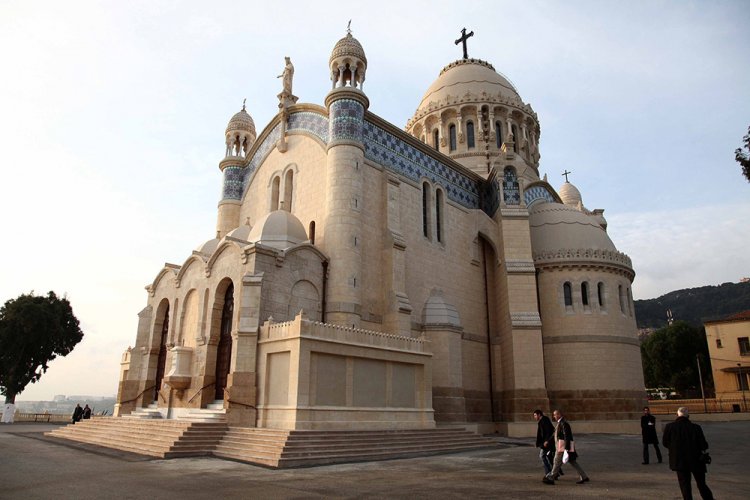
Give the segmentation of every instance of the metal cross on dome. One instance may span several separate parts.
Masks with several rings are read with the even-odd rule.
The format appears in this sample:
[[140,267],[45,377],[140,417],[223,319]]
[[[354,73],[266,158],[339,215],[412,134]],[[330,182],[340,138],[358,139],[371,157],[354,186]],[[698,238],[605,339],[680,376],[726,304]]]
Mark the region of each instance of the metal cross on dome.
[[570,182],[568,180],[568,175],[572,173],[566,169],[561,175],[565,176],[566,182]]
[[463,59],[468,59],[467,46],[467,42],[468,38],[473,36],[475,32],[466,33],[466,28],[464,27],[461,32],[462,36],[454,42],[457,45],[462,42],[463,46]]

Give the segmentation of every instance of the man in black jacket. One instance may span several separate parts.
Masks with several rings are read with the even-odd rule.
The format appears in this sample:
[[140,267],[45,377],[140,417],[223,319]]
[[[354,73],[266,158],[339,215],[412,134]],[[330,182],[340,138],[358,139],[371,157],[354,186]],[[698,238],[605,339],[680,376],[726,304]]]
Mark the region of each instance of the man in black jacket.
[[643,410],[644,414],[641,418],[642,439],[643,447],[643,464],[645,465],[649,464],[649,445],[653,444],[655,448],[658,463],[662,463],[662,455],[659,447],[659,443],[656,430],[656,420],[654,416],[650,414],[650,408],[645,406]]
[[538,424],[536,440],[536,447],[540,449],[539,456],[544,468],[545,475],[549,474],[552,469],[552,461],[554,458],[555,449],[554,444],[554,428],[549,418],[543,414],[542,410],[538,409],[534,411],[533,415]]
[[582,468],[577,462],[577,453],[575,449],[574,439],[570,424],[567,421],[563,416],[560,410],[553,410],[553,419],[557,422],[555,428],[555,442],[556,450],[553,467],[552,471],[543,478],[543,483],[553,485],[555,480],[558,479],[563,462],[563,455],[567,450],[569,458],[569,463],[579,474],[579,480],[575,483],[583,484],[589,481],[589,478]]
[[662,443],[669,449],[669,457],[670,469],[676,471],[683,499],[692,500],[691,475],[694,477],[701,496],[705,500],[713,500],[713,494],[705,482],[706,466],[705,458],[707,454],[708,444],[700,426],[691,422],[688,417],[688,408],[680,407],[677,411],[678,418],[665,426]]

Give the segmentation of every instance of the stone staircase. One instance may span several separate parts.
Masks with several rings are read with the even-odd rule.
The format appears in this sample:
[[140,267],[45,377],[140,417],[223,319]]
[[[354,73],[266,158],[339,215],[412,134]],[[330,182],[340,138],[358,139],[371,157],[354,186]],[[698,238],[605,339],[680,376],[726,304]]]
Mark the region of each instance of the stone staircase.
[[172,458],[209,455],[276,468],[283,468],[412,457],[464,451],[498,446],[493,440],[481,437],[462,428],[444,428],[416,430],[350,431],[315,431],[228,427],[223,413],[208,408],[209,412],[177,419],[112,417],[97,417],[53,430],[45,435],[161,458]]
[[66,439],[161,458],[171,458],[210,455],[216,445],[221,439],[227,429],[226,423],[211,423],[180,420],[169,420],[154,418],[101,417],[82,421],[59,428],[44,434],[52,437]]
[[462,428],[444,428],[419,430],[367,431],[296,431],[253,428],[229,428],[221,441],[215,448],[212,454],[217,457],[236,460],[278,468],[295,467],[422,456],[471,450],[496,446],[491,439],[481,437]]

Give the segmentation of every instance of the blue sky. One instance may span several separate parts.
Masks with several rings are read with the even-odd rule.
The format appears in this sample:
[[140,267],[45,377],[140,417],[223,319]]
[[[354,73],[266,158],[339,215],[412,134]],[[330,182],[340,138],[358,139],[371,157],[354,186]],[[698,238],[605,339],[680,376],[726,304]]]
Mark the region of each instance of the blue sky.
[[329,89],[328,58],[335,42],[344,35],[348,19],[368,55],[366,90],[371,111],[403,127],[441,68],[462,55],[453,43],[464,26],[476,33],[469,41],[469,56],[487,60],[510,79],[538,114],[541,126],[541,170],[557,188],[567,168],[588,209],[604,208],[614,244],[632,258],[637,274],[633,287],[635,299],[651,298],[675,289],[722,283],[750,276],[750,184],[742,176],[733,155],[750,123],[749,2],[628,1],[431,2],[190,2],[106,2],[0,1],[0,55],[4,75],[0,82],[0,203],[4,236],[0,251],[0,300],[30,291],[67,293],[87,336],[66,359],[55,360],[41,382],[29,387],[18,399],[46,399],[55,394],[110,395],[116,393],[120,355],[134,341],[138,312],[147,304],[144,288],[166,262],[181,264],[195,247],[213,236],[221,178],[217,165],[224,152],[223,128],[245,99],[259,132],[276,112],[284,56],[290,56],[295,66],[294,90],[302,102],[322,103]]

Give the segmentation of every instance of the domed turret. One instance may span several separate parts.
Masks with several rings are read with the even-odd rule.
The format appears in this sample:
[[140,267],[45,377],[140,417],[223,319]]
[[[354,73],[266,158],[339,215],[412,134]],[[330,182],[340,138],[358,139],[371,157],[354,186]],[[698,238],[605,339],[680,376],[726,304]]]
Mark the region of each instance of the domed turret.
[[496,71],[491,63],[479,59],[468,58],[455,61],[443,68],[438,77],[426,91],[414,115],[406,124],[407,132],[479,174],[487,177],[493,166],[504,167],[512,164],[520,175],[530,181],[538,180],[538,152],[539,126],[536,114],[530,105],[524,103],[518,91],[508,78]]
[[337,42],[332,51],[329,61],[329,65],[331,73],[332,88],[348,86],[361,89],[364,81],[367,65],[367,59],[363,48],[359,41],[351,35],[351,29],[347,29],[347,35]]
[[580,192],[573,184],[568,181],[566,181],[563,185],[558,191],[559,196],[565,205],[577,207],[581,203],[582,205],[582,197]]
[[242,109],[231,118],[228,124],[225,132],[226,142],[226,157],[245,157],[250,149],[256,138],[255,124],[252,118],[246,111],[244,101]]

